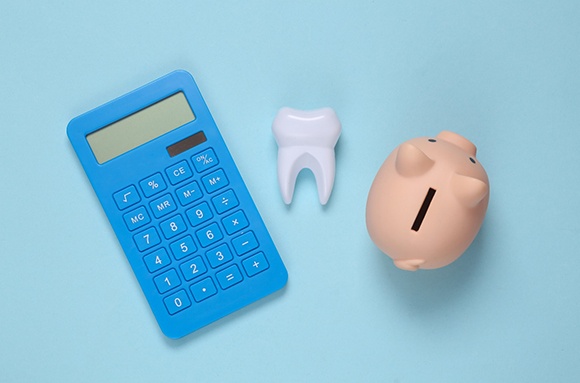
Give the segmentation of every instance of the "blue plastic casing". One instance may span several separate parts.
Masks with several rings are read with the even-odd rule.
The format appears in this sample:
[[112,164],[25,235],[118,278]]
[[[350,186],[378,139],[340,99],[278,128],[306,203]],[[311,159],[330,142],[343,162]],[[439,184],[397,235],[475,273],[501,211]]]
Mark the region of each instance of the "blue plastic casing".
[[[180,338],[283,287],[287,280],[287,271],[218,129],[191,75],[184,71],[176,71],[71,120],[67,128],[68,136],[111,224],[163,333],[170,338]],[[97,160],[86,138],[90,134],[179,92],[183,92],[195,116],[194,120],[101,164]],[[167,152],[167,147],[202,131],[208,140],[173,157]]]

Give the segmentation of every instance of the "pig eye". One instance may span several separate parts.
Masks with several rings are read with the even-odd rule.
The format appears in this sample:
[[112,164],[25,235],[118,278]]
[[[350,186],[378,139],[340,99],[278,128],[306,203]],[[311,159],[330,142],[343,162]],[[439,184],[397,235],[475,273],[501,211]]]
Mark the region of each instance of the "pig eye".
[[429,139],[428,140],[428,141],[433,143],[436,142],[436,139],[431,139],[433,138]]
[[470,161],[474,164],[476,163],[475,159],[471,157],[469,157]]

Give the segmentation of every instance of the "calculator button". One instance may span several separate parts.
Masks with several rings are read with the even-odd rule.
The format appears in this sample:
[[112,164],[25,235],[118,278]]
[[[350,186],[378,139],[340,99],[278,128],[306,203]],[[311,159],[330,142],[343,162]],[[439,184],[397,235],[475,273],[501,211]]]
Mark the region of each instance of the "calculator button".
[[242,281],[243,277],[239,269],[236,265],[233,265],[216,274],[216,277],[222,289],[226,289]]
[[208,259],[209,263],[212,268],[216,268],[228,262],[233,259],[232,254],[228,246],[225,243],[217,247],[206,252],[206,258]]
[[200,173],[218,164],[219,161],[213,150],[211,148],[204,151],[193,156],[192,159],[196,171]]
[[185,309],[191,305],[191,302],[184,289],[177,292],[167,297],[163,300],[169,314],[173,315]]
[[176,190],[176,194],[182,206],[184,206],[193,202],[201,198],[203,194],[197,182],[195,181],[183,187]]
[[220,169],[202,178],[202,182],[206,191],[210,193],[214,192],[228,185],[229,182],[223,170]]
[[211,278],[206,278],[201,281],[194,284],[190,288],[195,301],[200,302],[216,294],[217,290]]
[[180,266],[182,274],[187,281],[191,280],[196,277],[197,277],[206,273],[207,269],[201,257],[198,256],[185,263]]
[[156,173],[142,180],[139,184],[143,192],[146,197],[150,197],[166,189],[166,184],[161,174],[160,173]]
[[169,246],[174,256],[177,260],[181,259],[189,255],[194,253],[197,249],[192,237],[191,236],[187,236],[175,242],[174,242]]
[[213,217],[213,214],[208,204],[204,202],[204,203],[196,206],[191,209],[189,209],[186,213],[191,224],[194,227],[202,223],[207,221]]
[[202,247],[207,247],[217,242],[223,238],[223,235],[217,224],[214,223],[202,229],[197,231],[196,235]]
[[150,222],[150,218],[145,208],[142,206],[137,209],[125,214],[123,217],[128,229],[131,231],[143,226]]
[[135,242],[137,247],[140,251],[144,251],[153,247],[161,242],[161,240],[155,228],[152,227],[144,231],[133,236]]
[[222,223],[224,227],[226,232],[230,235],[241,230],[245,228],[249,225],[248,221],[244,213],[240,210],[229,216],[222,219]]
[[154,216],[157,218],[160,218],[176,210],[177,207],[171,195],[168,194],[164,196],[155,200],[149,204]]
[[181,281],[177,273],[174,269],[172,269],[158,276],[153,279],[158,291],[162,294],[168,291],[181,285]]
[[269,265],[263,253],[259,251],[259,253],[244,260],[242,263],[246,273],[250,277],[251,277],[269,268]]
[[234,208],[240,204],[233,190],[231,189],[219,195],[212,198],[212,203],[218,214],[220,214]]
[[176,215],[170,219],[165,221],[160,224],[161,231],[162,231],[165,238],[169,239],[179,234],[184,232],[187,228],[185,223],[180,215]]
[[119,209],[123,210],[137,203],[141,200],[136,188],[132,185],[114,194],[113,197]]
[[253,232],[248,232],[232,240],[232,243],[235,251],[238,255],[242,255],[258,247],[258,242]]
[[171,261],[165,249],[162,248],[144,257],[144,261],[148,270],[152,273],[170,264]]
[[179,183],[193,176],[193,174],[190,167],[186,161],[182,161],[166,169],[166,173],[168,177],[171,184],[174,185]]

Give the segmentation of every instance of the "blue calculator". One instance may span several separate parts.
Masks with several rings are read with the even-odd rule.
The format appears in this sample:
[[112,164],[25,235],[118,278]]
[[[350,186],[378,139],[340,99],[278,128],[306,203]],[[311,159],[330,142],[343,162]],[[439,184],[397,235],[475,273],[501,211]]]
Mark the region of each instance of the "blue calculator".
[[186,71],[176,71],[71,120],[67,128],[68,136],[92,185],[163,333],[170,338],[180,338],[282,288],[287,283],[287,271],[222,137],[192,76]]

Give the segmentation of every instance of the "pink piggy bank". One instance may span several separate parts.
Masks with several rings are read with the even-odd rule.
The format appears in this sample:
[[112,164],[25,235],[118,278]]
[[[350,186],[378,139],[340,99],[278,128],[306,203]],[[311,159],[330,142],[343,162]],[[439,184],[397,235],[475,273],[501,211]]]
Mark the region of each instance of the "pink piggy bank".
[[404,270],[431,269],[443,267],[457,259],[470,245],[481,227],[489,202],[489,181],[483,166],[476,160],[476,146],[465,138],[453,132],[443,131],[435,138],[421,137],[404,142],[389,155],[379,170],[370,189],[366,209],[366,223],[371,239],[381,250],[392,258],[396,266]]

